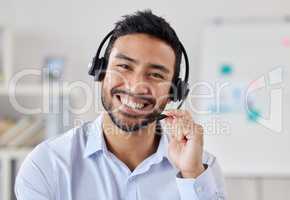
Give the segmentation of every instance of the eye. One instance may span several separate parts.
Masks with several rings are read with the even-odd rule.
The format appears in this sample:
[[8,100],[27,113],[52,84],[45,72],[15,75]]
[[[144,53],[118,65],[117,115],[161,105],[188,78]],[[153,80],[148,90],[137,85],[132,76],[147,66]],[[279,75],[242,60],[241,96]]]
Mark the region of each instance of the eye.
[[157,73],[151,73],[148,75],[156,79],[164,79],[164,78],[161,74]]
[[130,66],[126,64],[118,64],[117,66],[122,69],[125,70],[129,70],[130,68]]

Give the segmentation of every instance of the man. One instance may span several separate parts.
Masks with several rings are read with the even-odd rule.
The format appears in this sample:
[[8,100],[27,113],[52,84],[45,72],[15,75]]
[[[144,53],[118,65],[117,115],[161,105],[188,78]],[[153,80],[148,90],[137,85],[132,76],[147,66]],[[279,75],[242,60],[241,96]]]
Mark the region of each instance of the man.
[[169,110],[162,112],[168,116],[163,121],[163,125],[156,119],[170,101],[171,84],[179,70],[181,59],[180,43],[174,31],[164,19],[155,15],[150,11],[139,12],[129,15],[117,23],[105,53],[106,63],[106,71],[101,81],[102,89],[102,102],[106,112],[102,113],[95,121],[86,123],[56,138],[45,141],[39,145],[26,158],[17,177],[15,189],[17,199],[22,200],[123,200],[170,200],[225,199],[225,194],[222,175],[215,157],[203,150],[203,132],[202,127],[194,122],[189,112],[178,110]]

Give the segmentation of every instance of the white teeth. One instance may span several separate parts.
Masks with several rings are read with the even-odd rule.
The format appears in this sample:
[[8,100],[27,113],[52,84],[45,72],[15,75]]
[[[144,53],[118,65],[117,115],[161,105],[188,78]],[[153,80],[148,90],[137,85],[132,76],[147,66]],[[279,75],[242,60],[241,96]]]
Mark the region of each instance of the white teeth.
[[144,106],[144,104],[140,103],[138,103],[131,101],[127,98],[122,98],[121,96],[120,100],[121,98],[121,103],[131,108],[136,109],[142,109]]

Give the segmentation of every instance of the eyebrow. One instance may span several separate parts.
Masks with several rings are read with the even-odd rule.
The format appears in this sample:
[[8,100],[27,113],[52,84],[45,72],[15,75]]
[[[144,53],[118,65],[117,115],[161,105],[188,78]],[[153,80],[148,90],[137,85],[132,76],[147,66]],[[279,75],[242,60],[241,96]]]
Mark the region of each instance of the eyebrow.
[[134,63],[138,63],[138,61],[125,55],[121,53],[118,53],[115,57],[117,58],[126,60]]
[[[151,63],[148,63],[148,65],[150,68],[157,69],[164,72],[165,73],[169,73],[170,71],[163,65]],[[118,53],[115,57],[117,58],[126,60],[132,62],[136,64],[139,63],[138,61],[125,55],[121,53]]]
[[149,63],[149,67],[155,69],[157,69],[165,73],[169,73],[170,71],[164,66],[159,64],[155,64]]

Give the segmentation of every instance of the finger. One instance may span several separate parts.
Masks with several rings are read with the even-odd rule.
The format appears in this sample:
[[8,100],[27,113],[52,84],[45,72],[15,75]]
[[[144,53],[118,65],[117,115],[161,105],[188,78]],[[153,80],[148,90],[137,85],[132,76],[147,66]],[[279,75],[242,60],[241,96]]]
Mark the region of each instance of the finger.
[[189,136],[189,139],[194,139],[194,140],[202,145],[203,145],[203,139],[204,131],[202,126],[198,124],[194,124],[193,133],[193,134]]
[[186,120],[179,118],[176,118],[172,119],[167,119],[165,122],[164,126],[168,131],[174,135],[176,139],[180,141],[180,140],[185,139],[185,136],[192,130],[193,122],[188,120]]
[[181,117],[186,116],[190,116],[191,118],[191,113],[185,110],[181,110],[173,109],[175,110],[171,109],[173,110],[165,110],[163,113],[169,116]]
[[[167,133],[169,133],[170,138],[175,140],[179,140],[181,139],[180,134],[181,134],[180,129],[180,124],[176,122],[178,120],[174,119],[171,119],[173,120],[167,120],[167,122],[165,124],[164,128],[165,128]],[[171,122],[168,122],[169,121]]]
[[177,123],[173,125],[174,129],[175,129],[174,132],[176,139],[179,141],[185,140],[185,136],[191,131],[190,129],[192,122],[183,120],[184,119],[177,119],[176,122]]
[[175,139],[175,138],[174,134],[170,133],[168,134],[170,139],[171,140]]
[[172,110],[168,111],[164,111],[163,113],[168,116],[168,117],[164,119],[169,119],[166,121],[171,122],[173,122],[170,120],[175,119],[182,119],[188,121],[193,121],[193,119],[191,113],[187,112],[189,111],[177,110]]
[[174,122],[175,118],[171,116],[166,117],[164,120],[167,124],[168,123],[172,124]]

